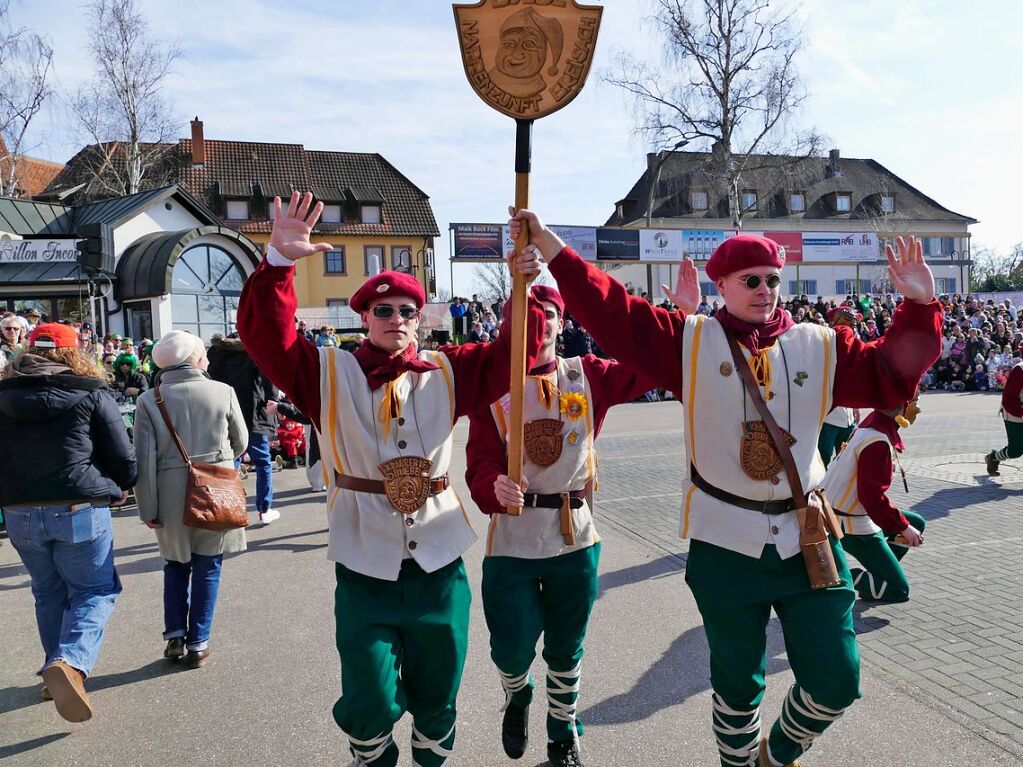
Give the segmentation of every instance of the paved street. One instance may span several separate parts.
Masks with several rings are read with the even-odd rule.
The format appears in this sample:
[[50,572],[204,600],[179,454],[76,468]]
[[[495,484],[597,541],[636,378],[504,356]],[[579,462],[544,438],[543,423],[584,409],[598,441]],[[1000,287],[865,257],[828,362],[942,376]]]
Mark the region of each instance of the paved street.
[[[346,764],[345,750],[328,711],[337,693],[337,662],[332,639],[331,568],[324,558],[325,521],[322,503],[306,491],[300,471],[278,473],[280,522],[251,530],[249,551],[226,562],[209,667],[198,671],[180,671],[161,657],[161,566],[151,534],[127,511],[115,515],[116,554],[125,589],[111,621],[99,663],[90,682],[98,715],[87,725],[70,726],[38,699],[38,648],[27,576],[8,542],[0,548],[0,757],[6,765],[279,765]],[[1023,577],[1020,570],[1023,536],[1013,532],[1023,473],[1008,466],[996,481],[984,476],[980,453],[1003,441],[996,396],[926,394],[919,422],[907,432],[909,496],[898,485],[893,497],[927,517],[926,546],[906,559],[914,591],[910,604],[860,610],[864,698],[810,751],[803,764],[812,765],[1018,765],[1023,759]],[[598,514],[604,535],[601,594],[591,627],[581,709],[587,728],[583,749],[588,765],[715,765],[710,729],[707,654],[697,611],[681,575],[687,546],[677,538],[679,471],[685,465],[677,403],[625,405],[611,412],[602,439]],[[507,765],[498,740],[501,694],[489,659],[478,595],[481,544],[465,557],[476,594],[469,656],[459,708],[459,738],[454,766]],[[791,678],[778,627],[772,623],[764,719],[773,722]],[[532,740],[524,765],[545,764],[539,699],[533,704]],[[408,744],[409,725],[401,722],[398,743]],[[464,499],[461,457],[454,473]]]

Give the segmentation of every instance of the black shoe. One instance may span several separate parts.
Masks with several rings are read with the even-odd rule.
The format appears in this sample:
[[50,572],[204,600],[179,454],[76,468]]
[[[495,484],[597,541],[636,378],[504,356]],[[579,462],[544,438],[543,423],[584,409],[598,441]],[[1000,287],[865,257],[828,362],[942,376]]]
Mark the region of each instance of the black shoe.
[[524,755],[528,742],[528,705],[523,707],[510,701],[505,709],[502,727],[502,744],[506,755],[513,759],[519,759]]
[[1000,476],[999,467],[1000,462],[995,457],[994,451],[986,455],[985,458],[987,474],[990,476]]
[[575,739],[571,740],[559,742],[548,742],[547,747],[547,751],[548,757],[551,767],[586,767],[581,759]]
[[207,663],[210,653],[210,649],[207,647],[206,649],[195,651],[188,651],[186,660],[189,668],[192,669],[197,669],[202,667]]
[[175,661],[185,656],[186,652],[185,647],[185,641],[183,637],[177,637],[168,640],[164,653],[164,657]]

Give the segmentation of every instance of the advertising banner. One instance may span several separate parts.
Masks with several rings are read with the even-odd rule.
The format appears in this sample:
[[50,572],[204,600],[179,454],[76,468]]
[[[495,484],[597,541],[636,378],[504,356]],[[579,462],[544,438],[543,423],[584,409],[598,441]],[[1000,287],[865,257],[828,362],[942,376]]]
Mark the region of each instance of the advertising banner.
[[802,262],[804,260],[803,251],[803,234],[799,232],[764,232],[765,237],[772,240],[784,249],[785,253],[785,259],[787,264]]
[[684,255],[696,261],[708,260],[716,248],[728,237],[732,236],[734,233],[730,231],[726,232],[722,230],[682,230],[684,245],[683,251]]
[[[597,245],[597,229],[593,227],[569,226],[550,225],[550,229],[585,260],[590,261],[596,261]],[[502,228],[502,240],[504,244],[505,252],[511,252],[514,248],[514,243],[510,236],[509,228],[505,224]]]
[[453,233],[453,250],[451,255],[454,260],[460,259],[487,260],[503,260],[503,254],[502,245],[503,241],[501,224],[495,224],[451,223],[450,228]]
[[683,238],[681,230],[659,229],[641,229],[639,243],[640,251],[640,260],[646,262],[659,262],[676,264],[680,262],[683,256]]
[[808,233],[804,232],[802,236],[803,262],[855,262],[876,261],[880,259],[879,239],[876,233],[871,232],[849,233]]
[[597,247],[597,258],[601,261],[638,261],[640,257],[640,230],[632,229],[620,229],[598,228],[596,233]]
[[0,241],[0,263],[40,263],[77,262],[79,254],[77,239],[36,239],[34,240],[8,240]]

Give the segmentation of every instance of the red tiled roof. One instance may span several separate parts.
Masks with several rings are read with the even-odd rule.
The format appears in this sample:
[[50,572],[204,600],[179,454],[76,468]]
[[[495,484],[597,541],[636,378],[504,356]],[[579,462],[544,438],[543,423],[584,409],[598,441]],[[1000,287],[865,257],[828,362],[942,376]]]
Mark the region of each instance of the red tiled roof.
[[[19,196],[27,199],[42,193],[46,188],[62,170],[65,166],[59,163],[24,156],[19,159],[16,171],[18,178]],[[5,180],[11,168],[11,160],[7,155],[7,147],[0,137],[0,173]]]

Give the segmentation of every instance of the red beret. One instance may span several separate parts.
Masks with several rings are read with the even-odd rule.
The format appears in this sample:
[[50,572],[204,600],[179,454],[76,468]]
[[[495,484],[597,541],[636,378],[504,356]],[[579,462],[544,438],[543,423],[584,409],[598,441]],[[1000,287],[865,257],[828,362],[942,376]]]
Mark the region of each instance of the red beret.
[[827,316],[827,321],[833,325],[840,316],[850,320],[854,319],[858,321],[862,320],[862,315],[846,305],[842,305],[828,311]]
[[29,337],[29,346],[39,348],[78,348],[79,335],[72,327],[58,323],[41,323],[34,328]]
[[560,315],[564,316],[564,302],[560,293],[556,288],[546,285],[534,285],[531,289],[532,295],[542,302],[546,302],[554,304],[558,309]]
[[767,238],[755,235],[741,234],[727,239],[715,250],[705,268],[707,276],[713,281],[738,271],[760,266],[784,267],[784,257],[777,243]]
[[426,300],[424,288],[412,275],[401,272],[391,271],[384,271],[368,279],[352,297],[349,304],[351,309],[358,313],[368,310],[370,303],[378,299],[402,296],[412,299],[418,308],[422,309]]

